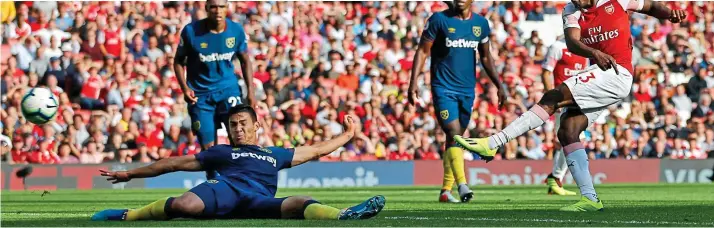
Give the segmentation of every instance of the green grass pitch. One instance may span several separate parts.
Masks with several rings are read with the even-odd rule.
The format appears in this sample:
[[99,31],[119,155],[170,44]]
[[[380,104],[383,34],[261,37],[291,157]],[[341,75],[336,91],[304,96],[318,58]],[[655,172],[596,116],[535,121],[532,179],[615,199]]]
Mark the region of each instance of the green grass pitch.
[[[714,227],[714,186],[710,184],[679,185],[656,184],[652,185],[600,185],[596,187],[605,206],[605,212],[589,213],[575,213],[559,212],[557,208],[576,202],[580,196],[554,196],[545,194],[545,186],[507,186],[503,187],[475,186],[475,199],[467,204],[444,204],[436,202],[439,187],[393,187],[337,189],[284,189],[279,191],[278,196],[299,195],[309,195],[326,204],[342,208],[358,203],[371,196],[381,194],[387,198],[386,207],[378,217],[363,221],[309,221],[287,220],[185,220],[125,222],[93,222],[88,220],[94,212],[108,208],[137,208],[162,197],[179,195],[185,190],[103,190],[81,191],[65,190],[51,191],[43,195],[43,191],[10,192],[3,191],[1,201],[1,226],[160,226],[164,227],[189,226],[203,227],[208,226],[670,226]],[[576,190],[574,186],[565,186],[572,190]]]

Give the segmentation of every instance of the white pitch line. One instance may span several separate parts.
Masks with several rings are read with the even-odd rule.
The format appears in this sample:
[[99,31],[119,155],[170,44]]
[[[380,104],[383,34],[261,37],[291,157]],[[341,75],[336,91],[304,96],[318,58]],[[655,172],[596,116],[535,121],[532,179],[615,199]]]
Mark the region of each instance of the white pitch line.
[[486,221],[509,222],[541,222],[564,223],[593,223],[616,224],[646,224],[669,225],[684,225],[707,226],[714,226],[714,223],[708,222],[679,222],[657,221],[645,220],[647,221],[628,220],[630,221],[614,220],[573,220],[551,219],[518,219],[496,218],[479,218],[459,217],[455,218],[451,217],[438,218],[426,217],[402,216],[392,216],[390,217],[384,217],[384,219],[399,220],[399,219],[418,220],[446,220],[469,221]]

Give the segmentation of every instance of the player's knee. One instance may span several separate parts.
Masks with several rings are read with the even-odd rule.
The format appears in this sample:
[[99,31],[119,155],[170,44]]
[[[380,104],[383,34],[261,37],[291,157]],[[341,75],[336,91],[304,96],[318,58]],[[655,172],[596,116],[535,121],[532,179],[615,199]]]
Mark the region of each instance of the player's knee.
[[192,215],[197,216],[202,214],[205,206],[202,200],[198,196],[191,192],[186,192],[182,196],[175,199],[170,207],[175,211],[183,213],[181,214]]
[[444,130],[448,137],[446,138],[451,138],[456,135],[460,135],[463,134],[463,129],[461,128],[459,120],[454,120],[447,124]]
[[564,95],[561,91],[557,90],[549,90],[544,94],[539,103],[542,106],[557,107],[557,104],[563,101],[564,99]]
[[281,206],[281,213],[283,218],[302,218],[304,215],[305,204],[309,202],[315,200],[311,197],[307,196],[293,196],[286,198],[283,202]]

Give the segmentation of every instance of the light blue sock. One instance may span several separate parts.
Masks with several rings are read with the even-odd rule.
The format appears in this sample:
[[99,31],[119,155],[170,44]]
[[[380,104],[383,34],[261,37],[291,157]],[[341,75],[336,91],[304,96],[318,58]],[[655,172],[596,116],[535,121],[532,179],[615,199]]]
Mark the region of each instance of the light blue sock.
[[[599,202],[598,198],[593,185],[592,178],[589,171],[589,163],[586,151],[581,148],[569,153],[566,157],[568,167],[575,181],[579,188],[582,195],[595,202]],[[568,151],[566,147],[566,153]]]

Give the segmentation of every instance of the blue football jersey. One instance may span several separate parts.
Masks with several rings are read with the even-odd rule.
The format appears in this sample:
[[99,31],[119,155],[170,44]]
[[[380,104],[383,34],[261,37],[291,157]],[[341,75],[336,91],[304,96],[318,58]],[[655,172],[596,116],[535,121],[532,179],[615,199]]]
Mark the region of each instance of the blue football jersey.
[[217,91],[233,86],[237,85],[237,80],[234,72],[235,68],[232,62],[236,55],[247,51],[246,34],[242,25],[234,22],[230,20],[226,20],[226,29],[221,33],[214,33],[209,30],[204,19],[186,25],[182,31],[179,45],[177,49],[177,56],[187,56],[186,62],[187,86],[199,94]]
[[476,82],[475,76],[478,58],[478,44],[487,42],[490,32],[489,22],[483,17],[475,13],[469,19],[463,20],[459,18],[452,12],[447,10],[433,14],[426,23],[422,38],[433,41],[433,45],[431,49],[431,66],[432,86],[439,87],[460,92],[474,93],[474,89]]
[[267,196],[274,197],[277,191],[278,171],[285,168],[289,168],[293,159],[294,149],[288,149],[280,147],[269,147],[265,148],[253,145],[241,145],[234,147],[227,145],[216,145],[203,152],[195,155],[197,159],[201,164],[204,170],[214,169],[221,175],[215,179],[226,180],[233,188]]

